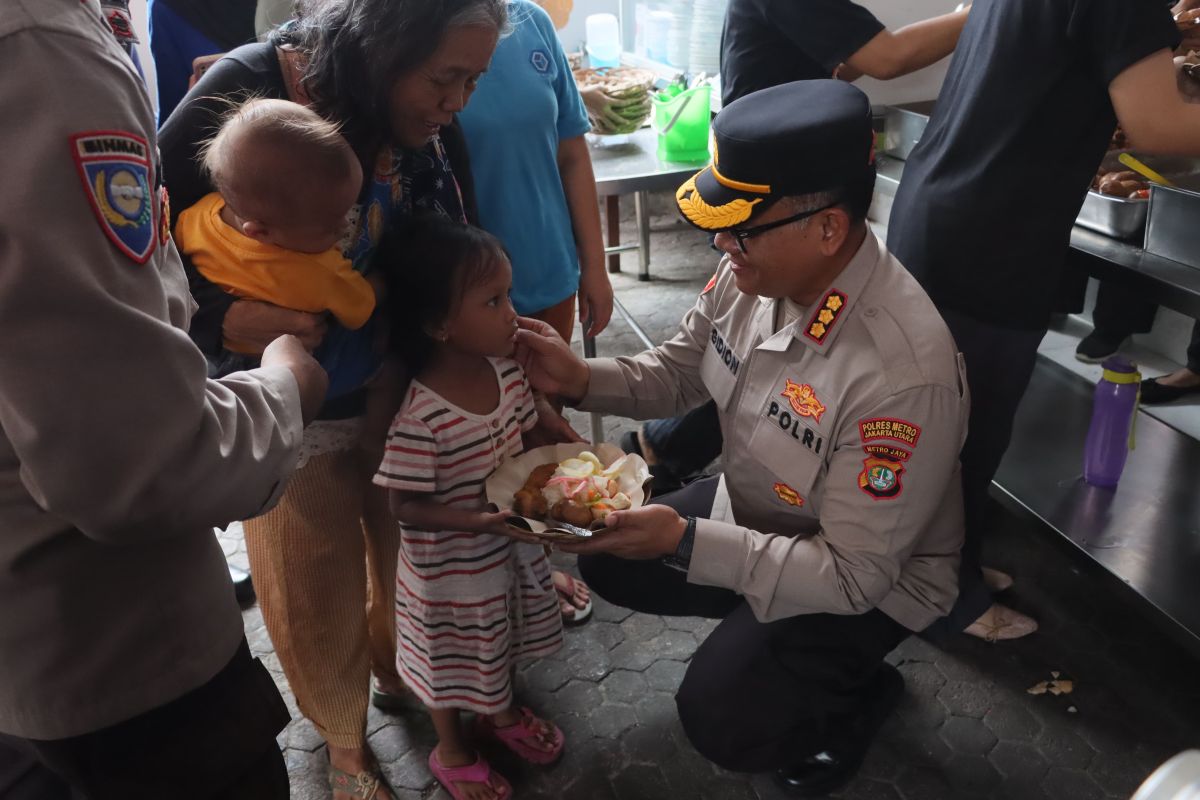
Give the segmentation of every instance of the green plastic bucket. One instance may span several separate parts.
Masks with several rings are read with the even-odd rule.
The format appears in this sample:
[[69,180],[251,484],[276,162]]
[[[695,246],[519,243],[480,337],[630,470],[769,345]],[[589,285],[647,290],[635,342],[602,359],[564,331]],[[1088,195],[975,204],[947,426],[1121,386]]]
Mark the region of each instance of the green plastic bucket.
[[664,161],[698,163],[705,163],[710,159],[709,142],[711,87],[704,85],[672,95],[665,93],[653,96],[653,126],[658,135],[657,156]]

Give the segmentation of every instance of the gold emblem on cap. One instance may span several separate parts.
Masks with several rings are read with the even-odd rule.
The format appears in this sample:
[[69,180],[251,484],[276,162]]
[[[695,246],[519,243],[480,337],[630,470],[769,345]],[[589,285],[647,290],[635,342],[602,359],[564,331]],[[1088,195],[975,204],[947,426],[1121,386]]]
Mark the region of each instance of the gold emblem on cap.
[[711,206],[703,200],[695,186],[696,176],[694,175],[685,182],[677,191],[676,196],[677,204],[687,219],[699,227],[710,230],[730,228],[743,222],[750,217],[754,205],[760,203],[761,199],[750,201],[740,198],[719,206]]

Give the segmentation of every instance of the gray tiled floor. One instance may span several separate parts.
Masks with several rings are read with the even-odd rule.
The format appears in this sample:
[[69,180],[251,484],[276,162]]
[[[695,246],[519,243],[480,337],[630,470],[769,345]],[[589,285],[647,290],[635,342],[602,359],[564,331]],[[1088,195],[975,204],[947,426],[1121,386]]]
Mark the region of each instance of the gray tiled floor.
[[[1072,800],[1126,797],[1155,766],[1180,749],[1200,746],[1200,664],[1158,633],[1151,615],[1111,578],[1086,572],[1045,530],[1016,518],[997,506],[988,559],[1019,579],[1006,601],[1038,616],[1042,631],[1023,641],[992,645],[962,636],[937,645],[912,637],[889,657],[906,677],[906,692],[898,710],[885,725],[858,778],[838,796],[860,799],[1006,798]],[[560,764],[537,770],[498,753],[488,754],[516,786],[519,798],[766,800],[782,796],[765,776],[739,776],[713,768],[690,748],[676,719],[672,697],[695,647],[714,626],[711,621],[635,615],[598,600],[593,620],[568,632],[565,650],[523,671],[517,679],[521,698],[558,722],[568,736],[568,748]],[[655,216],[653,283],[640,284],[631,278],[635,260],[626,256],[626,275],[615,277],[618,293],[653,338],[667,335],[710,274],[715,261],[702,236]],[[424,763],[435,737],[427,718],[415,711],[389,717],[371,710],[370,743],[401,798],[448,797],[431,780]],[[296,718],[283,735],[295,798],[326,798],[324,746],[309,723],[299,717],[256,607],[243,613],[250,645],[268,663]],[[619,319],[599,341],[601,355],[637,351],[637,341]],[[1075,680],[1075,692],[1063,696],[1027,694],[1026,689],[1055,672]],[[245,564],[244,547],[235,528],[222,537],[232,562]],[[628,426],[610,420],[607,438],[613,439]]]

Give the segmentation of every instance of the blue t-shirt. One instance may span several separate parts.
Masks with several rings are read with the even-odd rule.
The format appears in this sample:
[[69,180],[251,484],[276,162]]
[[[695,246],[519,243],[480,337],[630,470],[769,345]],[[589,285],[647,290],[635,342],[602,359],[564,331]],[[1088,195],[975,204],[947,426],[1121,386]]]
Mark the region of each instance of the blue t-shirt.
[[513,263],[513,304],[519,313],[534,313],[563,301],[578,290],[579,265],[570,215],[557,163],[559,142],[585,134],[591,126],[566,58],[547,12],[528,0],[514,0],[508,4],[513,32],[499,42],[489,68],[459,119],[466,135],[482,226],[505,244]]

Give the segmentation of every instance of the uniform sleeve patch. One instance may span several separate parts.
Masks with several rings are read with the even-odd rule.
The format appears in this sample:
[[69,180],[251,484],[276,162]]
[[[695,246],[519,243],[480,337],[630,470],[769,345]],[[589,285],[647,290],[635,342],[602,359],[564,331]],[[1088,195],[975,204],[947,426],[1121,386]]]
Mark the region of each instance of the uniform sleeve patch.
[[714,273],[703,289],[701,295],[706,294],[713,289],[717,281],[718,275],[717,273]]
[[861,490],[876,500],[892,499],[902,494],[901,476],[905,470],[904,466],[898,462],[875,456],[869,456],[863,460],[864,466],[858,477],[858,483]]
[[883,444],[871,444],[863,446],[863,451],[868,454],[888,461],[905,462],[911,457],[911,453],[904,449],[893,445]]
[[787,504],[798,508],[804,506],[804,499],[793,488],[782,482],[774,483],[773,489],[780,500]]
[[70,136],[71,151],[87,197],[102,231],[122,253],[138,264],[146,263],[154,248],[158,234],[153,218],[153,207],[158,201],[151,189],[151,173],[148,143],[141,137],[125,131],[87,131]]
[[836,322],[846,305],[848,298],[846,294],[837,290],[830,290],[815,311],[804,332],[807,337],[818,344],[823,343],[833,329]]
[[886,418],[873,418],[864,420],[859,423],[861,440],[865,443],[878,440],[890,440],[900,442],[915,448],[921,433],[921,427],[904,420],[884,417]]

